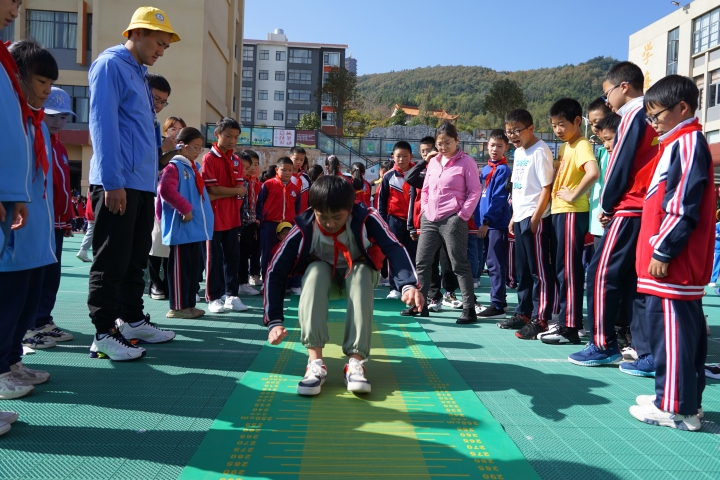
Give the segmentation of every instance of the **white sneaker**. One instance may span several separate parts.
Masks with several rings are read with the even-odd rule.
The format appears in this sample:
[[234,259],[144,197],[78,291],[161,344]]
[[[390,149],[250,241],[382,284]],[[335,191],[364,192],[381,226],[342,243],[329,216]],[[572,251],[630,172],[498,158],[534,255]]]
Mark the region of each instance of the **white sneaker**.
[[322,385],[325,383],[327,376],[327,369],[321,358],[308,363],[305,375],[302,380],[298,384],[297,389],[297,393],[301,395],[316,395],[320,393]]
[[681,415],[663,411],[659,409],[653,404],[649,405],[634,405],[629,408],[631,415],[642,422],[652,425],[659,426],[665,426],[682,430],[691,431],[695,431],[700,430],[702,426],[698,415]]
[[249,309],[242,302],[239,298],[234,296],[231,296],[226,298],[224,305],[224,309],[239,312],[247,311]]
[[77,258],[84,262],[92,262],[92,259],[89,258],[87,254],[87,251],[83,250],[80,250],[76,255]]
[[260,276],[258,275],[252,275],[249,280],[249,284],[252,286],[262,286],[263,282]]
[[56,341],[48,337],[41,333],[38,333],[30,329],[26,334],[22,341],[22,345],[29,347],[36,350],[39,349],[47,349],[52,348],[57,346]]
[[302,288],[300,287],[290,288],[291,294],[291,295],[295,295],[297,296],[301,295],[302,291]]
[[713,287],[717,286],[716,282],[711,282],[706,285],[709,287]]
[[18,413],[17,413],[13,411],[0,411],[0,423],[12,424],[13,423],[18,420]]
[[40,329],[33,330],[36,334],[38,333],[42,334],[46,337],[57,342],[63,342],[68,341],[73,339],[73,335],[60,329],[52,321]]
[[636,350],[631,347],[626,347],[621,350],[621,352],[623,356],[623,360],[634,361],[638,359],[638,356]]
[[488,307],[486,307],[478,303],[476,303],[475,308],[476,315],[478,315]]
[[219,299],[218,299],[211,301],[208,305],[208,310],[212,313],[224,313],[225,311],[224,304],[223,300]]
[[478,288],[480,287],[480,282],[477,280],[476,279],[473,283],[473,288],[477,289]]
[[456,309],[462,309],[463,307],[462,301],[457,299],[454,293],[450,292],[446,292],[443,297],[442,305],[445,306]]
[[200,303],[201,301],[201,296],[200,298],[199,294],[196,294],[196,303]]
[[365,377],[365,369],[364,364],[366,360],[361,361],[354,358],[350,358],[349,363],[344,366],[344,380],[348,391],[358,393],[367,393],[371,392],[371,385]]
[[244,295],[253,296],[258,295],[261,293],[260,292],[248,284],[244,284],[239,287],[239,295]]
[[34,391],[34,386],[20,380],[13,376],[11,371],[0,375],[0,399],[11,399],[20,398],[30,394]]
[[[655,400],[657,395],[640,395],[636,397],[636,404],[640,406],[645,406],[654,405]],[[704,412],[701,407],[698,410],[698,417],[701,421],[704,417]]]
[[23,356],[27,355],[31,355],[36,353],[36,352],[33,348],[23,345]]
[[137,340],[137,343],[147,343],[152,344],[168,342],[175,338],[176,334],[170,330],[164,330],[157,328],[154,324],[150,322],[150,316],[146,314],[141,323],[133,328],[130,323],[124,322],[117,328],[122,336],[129,341]]
[[560,327],[559,323],[554,323],[550,325],[547,331],[537,334],[537,339],[540,340],[543,336],[557,333],[560,329]]
[[436,301],[438,300],[431,299],[428,304],[428,308],[430,311],[437,312],[441,312],[442,310],[442,305],[441,301]]
[[140,358],[146,354],[145,349],[131,344],[122,334],[113,328],[110,333],[98,340],[98,334],[94,335],[94,339],[90,349],[90,357],[103,359],[108,358],[114,361],[128,361]]
[[36,385],[44,383],[50,379],[50,373],[43,371],[31,369],[26,366],[20,361],[10,367],[11,374],[17,379],[31,385]]
[[398,291],[394,289],[390,291],[391,292],[387,295],[386,299],[394,299],[394,300],[402,298],[401,297],[401,293]]

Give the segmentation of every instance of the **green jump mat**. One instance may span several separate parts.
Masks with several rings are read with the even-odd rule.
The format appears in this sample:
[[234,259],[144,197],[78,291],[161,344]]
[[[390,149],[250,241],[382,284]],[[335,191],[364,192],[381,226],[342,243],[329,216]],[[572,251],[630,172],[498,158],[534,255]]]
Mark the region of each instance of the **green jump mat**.
[[[461,478],[499,480],[540,478],[502,428],[430,339],[419,324],[401,317],[375,317],[370,360],[366,363],[367,377],[372,385],[372,394],[356,395],[346,391],[342,373],[346,359],[341,350],[344,328],[344,309],[331,309],[329,329],[331,340],[323,352],[329,376],[319,396],[305,397],[296,394],[296,384],[304,374],[308,354],[300,343],[296,317],[287,317],[286,326],[291,327],[288,336],[280,346],[265,345],[225,404],[197,451],[181,474],[180,479],[239,480],[263,478],[302,479],[333,478]],[[389,311],[396,310],[399,302],[394,302]]]

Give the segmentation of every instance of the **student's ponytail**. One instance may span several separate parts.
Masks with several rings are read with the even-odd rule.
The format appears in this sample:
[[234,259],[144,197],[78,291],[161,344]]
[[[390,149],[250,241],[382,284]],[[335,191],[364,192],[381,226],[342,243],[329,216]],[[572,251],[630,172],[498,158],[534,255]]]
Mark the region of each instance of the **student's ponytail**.
[[337,176],[341,175],[340,167],[340,163],[338,159],[335,155],[331,155],[326,158],[325,164],[327,171],[328,175]]
[[364,181],[365,167],[361,162],[356,162],[351,165],[351,174],[353,186],[356,191],[364,190]]

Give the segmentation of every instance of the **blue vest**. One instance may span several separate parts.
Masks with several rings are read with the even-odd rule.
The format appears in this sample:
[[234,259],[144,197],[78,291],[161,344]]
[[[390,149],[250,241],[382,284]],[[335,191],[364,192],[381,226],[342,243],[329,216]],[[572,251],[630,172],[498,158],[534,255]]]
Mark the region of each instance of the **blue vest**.
[[179,176],[178,191],[192,206],[193,219],[189,222],[183,222],[181,214],[166,202],[161,199],[162,215],[161,221],[162,237],[162,244],[167,245],[178,245],[204,241],[212,239],[214,221],[214,217],[207,190],[204,188],[204,198],[198,193],[195,181],[195,175],[191,166],[187,164],[188,160],[180,156],[176,156],[170,162],[177,167]]

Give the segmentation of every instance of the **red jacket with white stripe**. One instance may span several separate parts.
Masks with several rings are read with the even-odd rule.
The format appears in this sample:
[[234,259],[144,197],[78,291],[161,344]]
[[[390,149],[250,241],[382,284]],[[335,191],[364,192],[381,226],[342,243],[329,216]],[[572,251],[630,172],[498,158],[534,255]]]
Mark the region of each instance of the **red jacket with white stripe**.
[[[656,165],[645,200],[636,252],[636,268],[638,276],[638,292],[675,300],[698,300],[702,298],[705,285],[709,282],[713,263],[715,227],[715,196],[711,155],[697,118],[684,122],[660,138],[662,149],[654,161]],[[669,264],[666,278],[654,278],[647,272],[652,258]]]
[[304,212],[308,207],[309,192],[310,184],[310,180],[308,174],[304,171],[300,171],[298,174],[294,174],[291,181],[298,187],[299,191],[299,211]]
[[[70,221],[74,216],[70,184],[69,160],[67,152],[64,146],[59,140],[57,135],[51,135],[51,142],[53,157],[53,161],[52,165],[53,171],[53,204],[55,214],[54,227],[56,230],[63,229],[69,230],[71,227]],[[87,205],[87,209],[92,210],[91,205]]]
[[[389,215],[407,221],[410,201],[410,186],[404,179],[405,174],[395,167],[384,175],[381,185],[378,210],[383,220],[387,221]],[[410,168],[414,167],[415,163],[411,163]]]
[[279,223],[285,221],[295,224],[295,216],[300,214],[299,189],[298,185],[290,181],[285,185],[277,176],[264,182],[261,188],[257,203],[257,210],[256,208],[257,219],[263,222],[272,222]]

